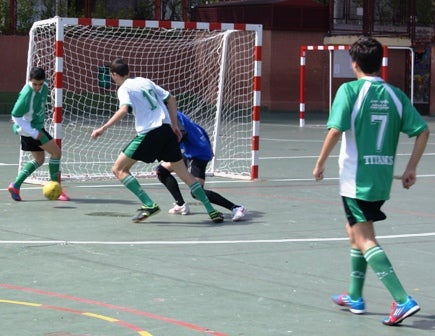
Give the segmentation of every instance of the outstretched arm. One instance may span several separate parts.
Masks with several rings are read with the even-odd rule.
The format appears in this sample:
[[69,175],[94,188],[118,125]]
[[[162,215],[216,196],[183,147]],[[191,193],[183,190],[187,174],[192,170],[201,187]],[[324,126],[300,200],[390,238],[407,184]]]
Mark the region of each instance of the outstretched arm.
[[425,149],[429,136],[429,130],[427,129],[415,137],[414,147],[405,170],[401,177],[402,181],[403,188],[409,189],[416,181],[416,169]]
[[320,153],[313,171],[313,175],[316,181],[323,179],[323,175],[325,168],[326,161],[330,154],[340,138],[342,133],[339,129],[331,128],[328,133],[325,139]]
[[104,125],[97,129],[93,130],[91,136],[94,140],[95,139],[103,134],[105,130],[113,125],[123,118],[128,112],[128,105],[122,105],[114,114]]

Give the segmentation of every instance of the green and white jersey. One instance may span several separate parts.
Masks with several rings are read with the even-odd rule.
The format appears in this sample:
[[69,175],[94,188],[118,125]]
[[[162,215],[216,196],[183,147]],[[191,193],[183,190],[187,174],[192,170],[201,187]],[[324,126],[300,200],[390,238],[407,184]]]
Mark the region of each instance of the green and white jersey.
[[127,79],[119,88],[118,91],[119,106],[127,105],[132,108],[132,112],[135,117],[135,127],[137,134],[146,133],[160,126],[164,123],[170,124],[170,117],[165,102],[171,94],[147,78],[139,77]]
[[340,130],[343,134],[339,157],[340,189],[340,195],[347,197],[370,201],[385,200],[389,199],[394,170],[395,158],[400,132],[404,133],[411,137],[418,135],[427,128],[427,124],[411,103],[407,96],[399,89],[384,82],[380,77],[365,77],[341,85],[337,92],[327,124],[328,129],[333,128]]
[[30,81],[23,88],[20,93],[11,113],[13,121],[21,128],[19,134],[25,136],[30,136],[34,137],[37,136],[39,130],[43,129],[45,118],[45,111],[48,92],[48,86],[46,82],[44,84],[39,92],[35,92],[32,87]]

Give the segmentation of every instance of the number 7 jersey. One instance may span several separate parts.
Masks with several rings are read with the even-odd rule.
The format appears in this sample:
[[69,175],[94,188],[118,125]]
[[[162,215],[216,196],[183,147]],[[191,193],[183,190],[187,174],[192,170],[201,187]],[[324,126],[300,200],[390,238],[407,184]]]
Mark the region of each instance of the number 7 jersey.
[[340,86],[335,97],[327,124],[328,129],[333,128],[340,130],[343,134],[339,157],[340,189],[340,195],[347,197],[370,201],[385,200],[389,199],[394,170],[396,153],[400,133],[404,133],[411,137],[418,135],[428,127],[426,123],[405,94],[399,89],[387,83],[381,77],[364,77],[360,79],[345,83]]

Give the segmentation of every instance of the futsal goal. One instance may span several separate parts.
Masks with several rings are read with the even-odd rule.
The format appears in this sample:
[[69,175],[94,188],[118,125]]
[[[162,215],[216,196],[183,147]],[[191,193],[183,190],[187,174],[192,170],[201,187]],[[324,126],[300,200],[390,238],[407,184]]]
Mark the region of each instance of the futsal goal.
[[[300,55],[299,76],[299,123],[300,127],[305,127],[305,88],[306,66],[306,57],[308,51],[315,52],[329,51],[329,81],[328,85],[329,89],[329,109],[332,105],[332,88],[333,68],[333,53],[346,51],[347,53],[350,48],[350,45],[301,45],[299,55]],[[404,50],[410,52],[410,99],[413,104],[414,100],[414,85],[413,81],[414,75],[414,60],[415,58],[414,51],[411,47],[395,46],[391,46],[383,45],[383,54],[381,72],[381,77],[385,80],[387,80],[388,60],[389,49],[396,50]],[[349,68],[351,63],[350,56],[349,58]],[[351,79],[354,79],[353,75]]]
[[[62,149],[62,160],[61,169],[62,179],[77,179],[112,178],[111,167],[121,150],[134,136],[134,117],[129,115],[107,130],[103,136],[95,140],[90,137],[92,130],[102,125],[118,109],[117,87],[110,79],[109,65],[114,58],[121,57],[129,62],[131,75],[149,78],[172,93],[177,99],[179,109],[208,131],[215,155],[208,167],[208,174],[251,179],[258,178],[259,115],[262,25],[130,20],[73,18],[56,17],[34,23],[30,31],[27,74],[34,65],[45,69],[50,90],[47,106],[46,130],[50,132]],[[156,164],[140,164],[134,166],[133,174],[138,177],[153,176]],[[44,181],[48,179],[48,168],[44,165],[33,174],[33,181]],[[28,154],[21,151],[19,169],[29,159]]]

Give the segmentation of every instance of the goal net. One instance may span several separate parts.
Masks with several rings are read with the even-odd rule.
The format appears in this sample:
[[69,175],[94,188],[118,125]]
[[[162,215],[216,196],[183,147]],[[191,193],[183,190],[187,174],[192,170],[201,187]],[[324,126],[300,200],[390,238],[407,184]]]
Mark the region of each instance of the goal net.
[[[46,130],[53,136],[62,149],[62,179],[77,179],[112,178],[111,167],[122,149],[134,136],[134,119],[131,114],[106,131],[103,136],[95,140],[90,137],[92,130],[100,126],[111,117],[118,107],[116,92],[117,87],[110,79],[109,65],[114,58],[123,57],[129,62],[131,75],[149,78],[172,93],[177,99],[179,109],[209,132],[215,155],[208,167],[208,174],[254,179],[258,177],[259,107],[260,103],[261,25],[214,24],[155,21],[62,18],[55,18],[36,22],[31,28],[28,55],[28,72],[34,65],[45,68],[50,91],[47,106]],[[153,176],[157,163],[150,164],[138,163],[132,172],[137,177]],[[33,183],[48,180],[48,168],[45,164],[32,175]],[[19,168],[29,159],[29,153],[21,152]]]

